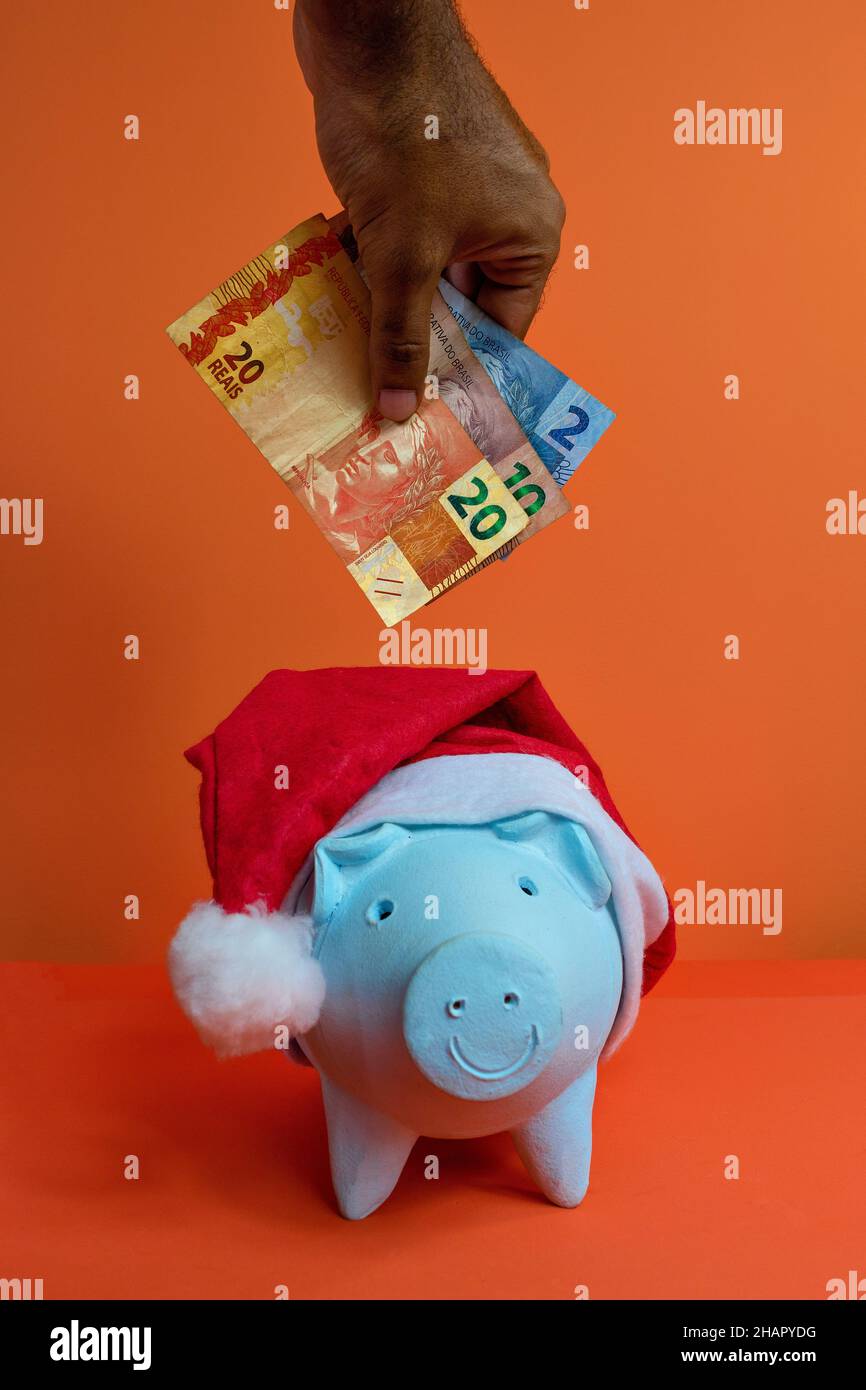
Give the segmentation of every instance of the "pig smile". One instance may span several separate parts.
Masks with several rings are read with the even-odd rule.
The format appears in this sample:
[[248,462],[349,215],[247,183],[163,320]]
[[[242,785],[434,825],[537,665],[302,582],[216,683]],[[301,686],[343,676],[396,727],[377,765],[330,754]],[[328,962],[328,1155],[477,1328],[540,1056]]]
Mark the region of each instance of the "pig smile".
[[524,1067],[535,1051],[539,1043],[537,1027],[532,1025],[530,1037],[522,1054],[515,1061],[504,1067],[491,1069],[481,1067],[471,1062],[465,1055],[456,1036],[452,1036],[449,1043],[449,1052],[459,1067],[470,1075],[483,1080],[502,1080],[512,1076]]

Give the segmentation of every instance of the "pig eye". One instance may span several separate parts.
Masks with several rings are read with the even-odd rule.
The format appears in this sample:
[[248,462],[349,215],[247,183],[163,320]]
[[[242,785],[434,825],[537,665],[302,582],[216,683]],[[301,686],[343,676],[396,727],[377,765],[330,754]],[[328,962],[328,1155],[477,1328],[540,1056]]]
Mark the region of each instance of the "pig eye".
[[525,894],[529,896],[536,896],[539,891],[534,881],[530,878],[526,876],[521,876],[518,880],[518,885]]
[[373,902],[368,908],[365,915],[367,922],[371,925],[378,925],[390,917],[394,910],[394,902],[384,897]]

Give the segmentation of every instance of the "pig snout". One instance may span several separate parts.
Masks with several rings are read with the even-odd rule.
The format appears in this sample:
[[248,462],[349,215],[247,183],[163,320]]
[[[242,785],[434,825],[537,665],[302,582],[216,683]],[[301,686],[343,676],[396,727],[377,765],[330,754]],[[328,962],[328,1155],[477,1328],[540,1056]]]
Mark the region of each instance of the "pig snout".
[[449,939],[432,950],[415,969],[408,984],[403,1003],[403,1036],[414,1062],[427,1079],[446,1093],[470,1099],[494,1099],[521,1090],[542,1071],[558,1045],[563,1025],[562,1003],[553,969],[537,949],[523,941],[496,933],[472,932]]

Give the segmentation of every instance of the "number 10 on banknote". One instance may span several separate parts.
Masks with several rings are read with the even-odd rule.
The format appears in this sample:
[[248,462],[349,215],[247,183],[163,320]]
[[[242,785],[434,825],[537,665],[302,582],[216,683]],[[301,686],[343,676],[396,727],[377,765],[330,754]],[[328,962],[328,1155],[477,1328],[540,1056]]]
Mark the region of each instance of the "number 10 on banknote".
[[249,263],[168,328],[170,337],[309,512],[386,624],[396,623],[567,509],[544,467],[482,371],[446,308],[434,306],[431,364],[440,391],[403,424],[386,420],[371,405],[368,359],[369,293],[327,220],[315,216]]

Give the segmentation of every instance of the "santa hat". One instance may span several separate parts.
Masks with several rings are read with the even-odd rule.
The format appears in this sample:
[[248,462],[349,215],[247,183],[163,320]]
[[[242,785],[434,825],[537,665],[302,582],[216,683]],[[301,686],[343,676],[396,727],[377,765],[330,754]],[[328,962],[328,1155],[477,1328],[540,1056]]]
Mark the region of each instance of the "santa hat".
[[272,1047],[277,1023],[295,1037],[315,1025],[324,997],[325,983],[313,950],[316,922],[297,909],[314,873],[314,849],[321,839],[350,835],[387,821],[408,825],[479,824],[541,810],[583,825],[612,885],[611,896],[623,953],[624,985],[618,1013],[604,1052],[610,1055],[634,1024],[641,997],[668,967],[676,949],[671,907],[658,876],[629,833],[610,796],[598,765],[562,718],[533,672],[488,671],[481,676],[447,669],[375,667],[270,672],[212,734],[185,753],[201,774],[200,816],[215,901],[197,904],[178,930],[169,952],[170,973],[178,1000],[201,1034],[223,1056]]

